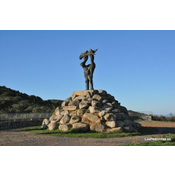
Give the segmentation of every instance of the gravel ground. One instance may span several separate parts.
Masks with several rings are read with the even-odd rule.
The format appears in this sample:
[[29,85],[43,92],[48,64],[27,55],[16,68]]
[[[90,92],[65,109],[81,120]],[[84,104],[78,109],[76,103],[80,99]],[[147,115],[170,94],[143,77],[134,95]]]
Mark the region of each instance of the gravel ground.
[[34,134],[27,132],[16,132],[14,128],[14,130],[2,131],[0,131],[0,145],[3,146],[108,146],[133,143],[138,143],[146,141],[144,139],[152,136],[156,136],[157,135],[137,136],[128,137],[116,138],[76,138],[64,137],[60,137],[44,135]]
[[175,133],[175,123],[159,122],[141,122],[142,126],[149,127],[155,127],[159,129],[160,133],[160,134],[155,135],[135,136],[116,138],[76,138],[64,137],[60,137],[45,135],[34,134],[24,131],[20,131],[16,129],[6,130],[0,131],[0,146],[108,146],[125,144],[136,143],[144,142],[145,138],[156,137],[161,137],[161,134],[168,133]]

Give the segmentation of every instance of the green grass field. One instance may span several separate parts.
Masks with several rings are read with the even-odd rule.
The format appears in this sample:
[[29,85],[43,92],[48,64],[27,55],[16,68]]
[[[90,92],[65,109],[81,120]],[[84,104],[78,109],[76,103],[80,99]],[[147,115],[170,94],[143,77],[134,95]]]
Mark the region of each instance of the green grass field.
[[74,137],[95,138],[108,138],[123,137],[132,136],[141,135],[154,134],[158,133],[157,129],[151,128],[146,128],[144,127],[139,130],[141,131],[130,132],[118,131],[109,133],[103,132],[98,132],[100,133],[94,132],[85,132],[87,133],[73,132],[72,130],[66,131],[55,130],[49,131],[51,130],[45,130],[41,129],[41,126],[33,126],[31,127],[20,128],[16,130],[18,131],[27,131],[34,134],[40,134],[56,136],[63,137]]

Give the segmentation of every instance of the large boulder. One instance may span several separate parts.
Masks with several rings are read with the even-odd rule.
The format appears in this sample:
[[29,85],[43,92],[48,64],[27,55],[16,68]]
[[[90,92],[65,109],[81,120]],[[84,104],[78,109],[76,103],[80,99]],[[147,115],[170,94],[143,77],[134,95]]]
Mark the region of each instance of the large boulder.
[[116,126],[116,121],[108,121],[107,120],[106,125],[111,128],[115,128]]
[[47,129],[49,127],[47,125],[51,122],[47,119],[44,119],[42,123],[41,129],[42,128],[43,129]]
[[136,122],[134,122],[134,126],[136,129],[140,129],[142,127],[140,123]]
[[65,115],[65,117],[64,115],[60,121],[61,124],[65,124],[69,122],[70,118],[70,116],[69,115]]
[[80,121],[80,117],[79,117],[75,115],[73,116],[72,116],[69,122],[71,124],[76,123]]
[[72,111],[77,109],[77,106],[73,106],[75,105],[71,106],[65,106],[64,105],[63,110],[68,111],[68,110]]
[[132,132],[136,130],[134,127],[130,126],[127,126],[123,127],[124,131],[128,132]]
[[121,113],[114,113],[116,117],[116,120],[122,120],[130,118],[128,117],[130,116],[125,115],[127,114]]
[[80,101],[79,99],[76,99],[68,103],[69,106],[77,106],[78,108]]
[[115,128],[111,128],[106,130],[106,132],[111,132],[122,131],[122,127],[117,127]]
[[48,125],[50,121],[48,119],[44,119],[42,123],[43,126],[45,124]]
[[108,121],[115,121],[116,120],[116,116],[112,113],[107,113],[104,117],[105,120]]
[[56,122],[60,121],[63,116],[64,115],[59,114],[61,115],[56,116],[52,116],[48,119],[51,121],[55,121]]
[[92,114],[95,113],[99,113],[100,111],[100,109],[96,107],[90,106],[89,107],[90,114],[91,112]]
[[60,107],[57,107],[54,112],[54,116],[55,114],[56,116],[60,114],[61,114],[61,110]]
[[73,131],[80,132],[85,132],[89,130],[89,125],[84,123],[76,123],[71,126],[73,126],[72,129]]
[[94,132],[101,132],[105,131],[105,126],[100,123],[96,123],[90,126],[90,130]]
[[122,121],[116,121],[116,126],[118,127],[122,127],[126,124]]
[[92,122],[96,122],[100,120],[100,118],[95,115],[94,115],[90,113],[85,113],[83,116],[88,119],[88,120]]
[[54,121],[51,121],[48,125],[48,129],[50,130],[54,130],[58,129],[58,123]]
[[63,124],[59,125],[59,130],[64,131],[68,131],[71,127],[71,125],[67,124]]
[[102,105],[99,101],[95,100],[92,100],[91,105],[92,107],[101,108],[102,106]]
[[77,112],[78,117],[79,116],[83,116],[83,115],[86,111],[86,109],[78,109]]
[[88,101],[83,101],[79,103],[79,109],[88,109],[88,108],[90,104]]
[[93,100],[97,100],[97,101],[101,102],[102,98],[100,95],[96,94],[92,97]]
[[107,112],[108,111],[103,110],[98,113],[99,117],[103,117]]
[[107,92],[105,90],[99,89],[101,90],[98,90],[99,95],[103,96],[107,95]]
[[134,121],[126,119],[125,121],[124,119],[124,126],[133,126],[134,125]]
[[112,110],[113,109],[113,105],[110,103],[105,103],[102,108],[102,110],[108,111],[108,112]]

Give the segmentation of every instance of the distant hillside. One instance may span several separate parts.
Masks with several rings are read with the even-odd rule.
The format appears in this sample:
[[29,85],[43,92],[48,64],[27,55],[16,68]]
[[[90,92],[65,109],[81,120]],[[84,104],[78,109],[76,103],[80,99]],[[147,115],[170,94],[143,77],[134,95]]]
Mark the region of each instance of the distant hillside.
[[13,90],[4,86],[0,86],[0,113],[36,113],[49,112],[53,112],[57,106],[60,106],[62,102],[62,100],[43,100],[39,97],[38,96],[30,95],[30,96],[24,93],[18,92],[20,91]]
[[146,116],[147,114],[134,111],[130,110],[128,110],[129,115],[133,117],[135,117],[138,116],[136,117]]

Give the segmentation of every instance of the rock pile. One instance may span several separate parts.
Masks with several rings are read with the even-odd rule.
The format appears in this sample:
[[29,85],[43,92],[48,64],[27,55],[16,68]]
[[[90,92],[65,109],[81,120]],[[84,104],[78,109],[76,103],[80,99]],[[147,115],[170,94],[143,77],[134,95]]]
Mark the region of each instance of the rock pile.
[[104,90],[87,90],[83,91],[77,91],[73,92],[72,96],[68,98],[63,102],[62,101],[61,107],[57,107],[52,116],[48,119],[44,119],[42,123],[42,128],[52,130],[58,129],[62,131],[66,131],[70,129],[80,132],[85,132],[89,131],[102,132],[104,131],[111,132],[119,130],[122,130],[130,132],[138,130],[141,126],[141,124],[133,121],[129,118],[128,112],[126,108],[120,105],[120,104],[113,96],[109,94]]

